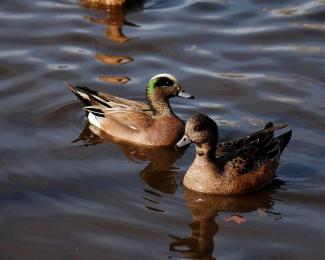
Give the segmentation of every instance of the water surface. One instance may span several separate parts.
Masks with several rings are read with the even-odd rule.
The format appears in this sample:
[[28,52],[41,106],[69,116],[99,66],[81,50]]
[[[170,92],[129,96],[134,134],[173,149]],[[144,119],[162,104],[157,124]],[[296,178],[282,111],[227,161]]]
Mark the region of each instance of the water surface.
[[[269,259],[324,259],[325,167],[324,163],[325,97],[325,2],[301,0],[279,1],[252,0],[248,1],[218,0],[141,1],[124,9],[106,10],[91,7],[83,1],[67,0],[2,0],[0,15],[0,152],[0,251],[1,259]],[[175,74],[186,90],[197,97],[192,101],[174,98],[172,105],[176,113],[185,120],[196,111],[208,114],[219,123],[222,139],[228,139],[258,130],[268,121],[287,122],[293,129],[293,138],[283,155],[276,182],[262,191],[243,196],[215,198],[197,195],[185,190],[181,184],[183,176],[194,157],[194,147],[178,151],[171,149],[153,150],[102,140],[89,129],[79,103],[66,87],[65,82],[86,85],[98,90],[125,97],[144,101],[146,83],[151,76],[163,72]],[[246,223],[225,222],[233,214],[246,218]]]

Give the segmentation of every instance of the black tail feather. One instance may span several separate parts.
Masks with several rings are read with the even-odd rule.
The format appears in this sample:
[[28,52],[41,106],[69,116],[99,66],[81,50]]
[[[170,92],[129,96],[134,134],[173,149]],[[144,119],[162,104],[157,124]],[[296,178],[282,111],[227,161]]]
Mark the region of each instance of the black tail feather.
[[[274,127],[273,122],[268,122],[265,126],[264,130],[265,129],[268,129],[273,127],[273,125]],[[274,131],[273,131],[269,133],[269,135],[271,138],[272,140],[274,136]]]
[[84,92],[86,94],[98,95],[98,92],[94,90],[87,88],[89,87],[81,86],[76,86],[77,90]]
[[91,102],[89,96],[92,95],[98,95],[98,92],[90,89],[86,87],[82,86],[75,86],[71,84],[67,83],[67,85],[69,88],[75,95],[84,105],[89,106],[91,105]]
[[104,113],[101,109],[92,107],[84,107],[84,109],[88,112],[89,112],[99,117],[105,118],[105,114]]
[[89,97],[88,96],[87,92],[83,89],[83,87],[74,86],[70,84],[68,84],[69,89],[72,91],[72,92],[84,105],[89,106],[91,105],[90,100],[85,97]]
[[67,83],[68,87],[85,106],[97,105],[99,104],[109,108],[111,108],[111,106],[108,99],[100,93],[87,87],[81,86],[74,86],[70,84]]
[[289,142],[292,136],[292,130],[289,131],[281,135],[274,139],[278,139],[279,141],[280,150],[280,154],[281,154]]
[[264,130],[265,129],[273,127],[273,122],[268,122],[265,126]]
[[104,97],[98,93],[96,94],[89,94],[89,97],[88,95],[91,104],[99,104],[109,108],[111,108],[111,105],[109,105],[108,100]]
[[279,146],[277,146],[275,147],[267,153],[267,159],[270,160],[278,159],[281,153]]

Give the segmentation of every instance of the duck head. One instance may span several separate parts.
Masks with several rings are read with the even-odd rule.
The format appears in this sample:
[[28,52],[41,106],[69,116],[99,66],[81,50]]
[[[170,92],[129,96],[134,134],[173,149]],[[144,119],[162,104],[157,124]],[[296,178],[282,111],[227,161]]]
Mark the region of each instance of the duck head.
[[188,93],[183,90],[181,85],[177,79],[172,74],[162,73],[164,74],[159,74],[151,78],[147,84],[146,93],[148,103],[152,110],[155,116],[166,115],[173,115],[173,112],[169,104],[169,99],[173,97],[180,97],[189,99],[193,99],[194,97]]
[[150,98],[156,96],[164,97],[165,98],[169,98],[177,96],[189,99],[193,99],[194,97],[188,93],[185,92],[179,82],[176,78],[176,77],[170,74],[164,73],[163,74],[159,74],[155,76],[150,79],[147,85],[147,97]]
[[205,115],[201,114],[194,114],[187,122],[185,128],[185,132],[182,138],[176,145],[176,147],[182,147],[191,143],[195,143],[198,152],[207,152],[207,150],[215,151],[218,141],[218,127],[216,123],[212,119]]
[[148,102],[155,114],[159,114],[163,110],[170,109],[168,100],[173,97],[179,96],[188,99],[193,99],[194,97],[188,93],[183,90],[181,85],[178,80],[174,76],[170,74],[165,73],[163,74],[159,74],[151,78],[148,83],[146,89],[146,95]]

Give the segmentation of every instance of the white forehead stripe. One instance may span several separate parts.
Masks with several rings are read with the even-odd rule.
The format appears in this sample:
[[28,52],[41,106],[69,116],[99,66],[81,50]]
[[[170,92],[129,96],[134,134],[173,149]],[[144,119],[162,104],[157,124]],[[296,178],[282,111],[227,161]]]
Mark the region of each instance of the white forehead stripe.
[[169,78],[174,81],[174,82],[179,83],[175,76],[172,75],[167,73],[161,73],[163,74],[158,74],[151,78],[150,80],[161,77],[165,77]]

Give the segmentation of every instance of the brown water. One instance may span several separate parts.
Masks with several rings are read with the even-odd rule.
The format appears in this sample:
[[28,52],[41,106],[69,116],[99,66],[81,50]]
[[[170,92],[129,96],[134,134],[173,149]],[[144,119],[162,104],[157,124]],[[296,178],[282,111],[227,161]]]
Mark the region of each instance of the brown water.
[[[2,0],[0,6],[0,152],[0,259],[180,259],[185,258],[208,259],[324,259],[325,223],[325,167],[324,162],[325,142],[325,1],[313,0],[268,1],[264,0],[239,1],[225,0],[214,1],[210,0],[147,1],[125,9],[108,12],[91,8],[75,0]],[[194,101],[174,98],[172,105],[177,114],[185,120],[196,111],[208,114],[219,123],[223,140],[260,129],[266,121],[287,122],[293,129],[293,138],[282,157],[277,180],[271,187],[246,196],[224,197],[205,197],[185,191],[181,184],[184,174],[194,157],[194,147],[179,151],[168,150],[151,150],[103,141],[87,128],[84,114],[78,102],[65,86],[64,81],[85,85],[117,95],[144,101],[144,87],[149,77],[162,72],[174,73],[187,91],[196,96]],[[233,214],[243,216],[247,222],[240,224],[223,220]]]

